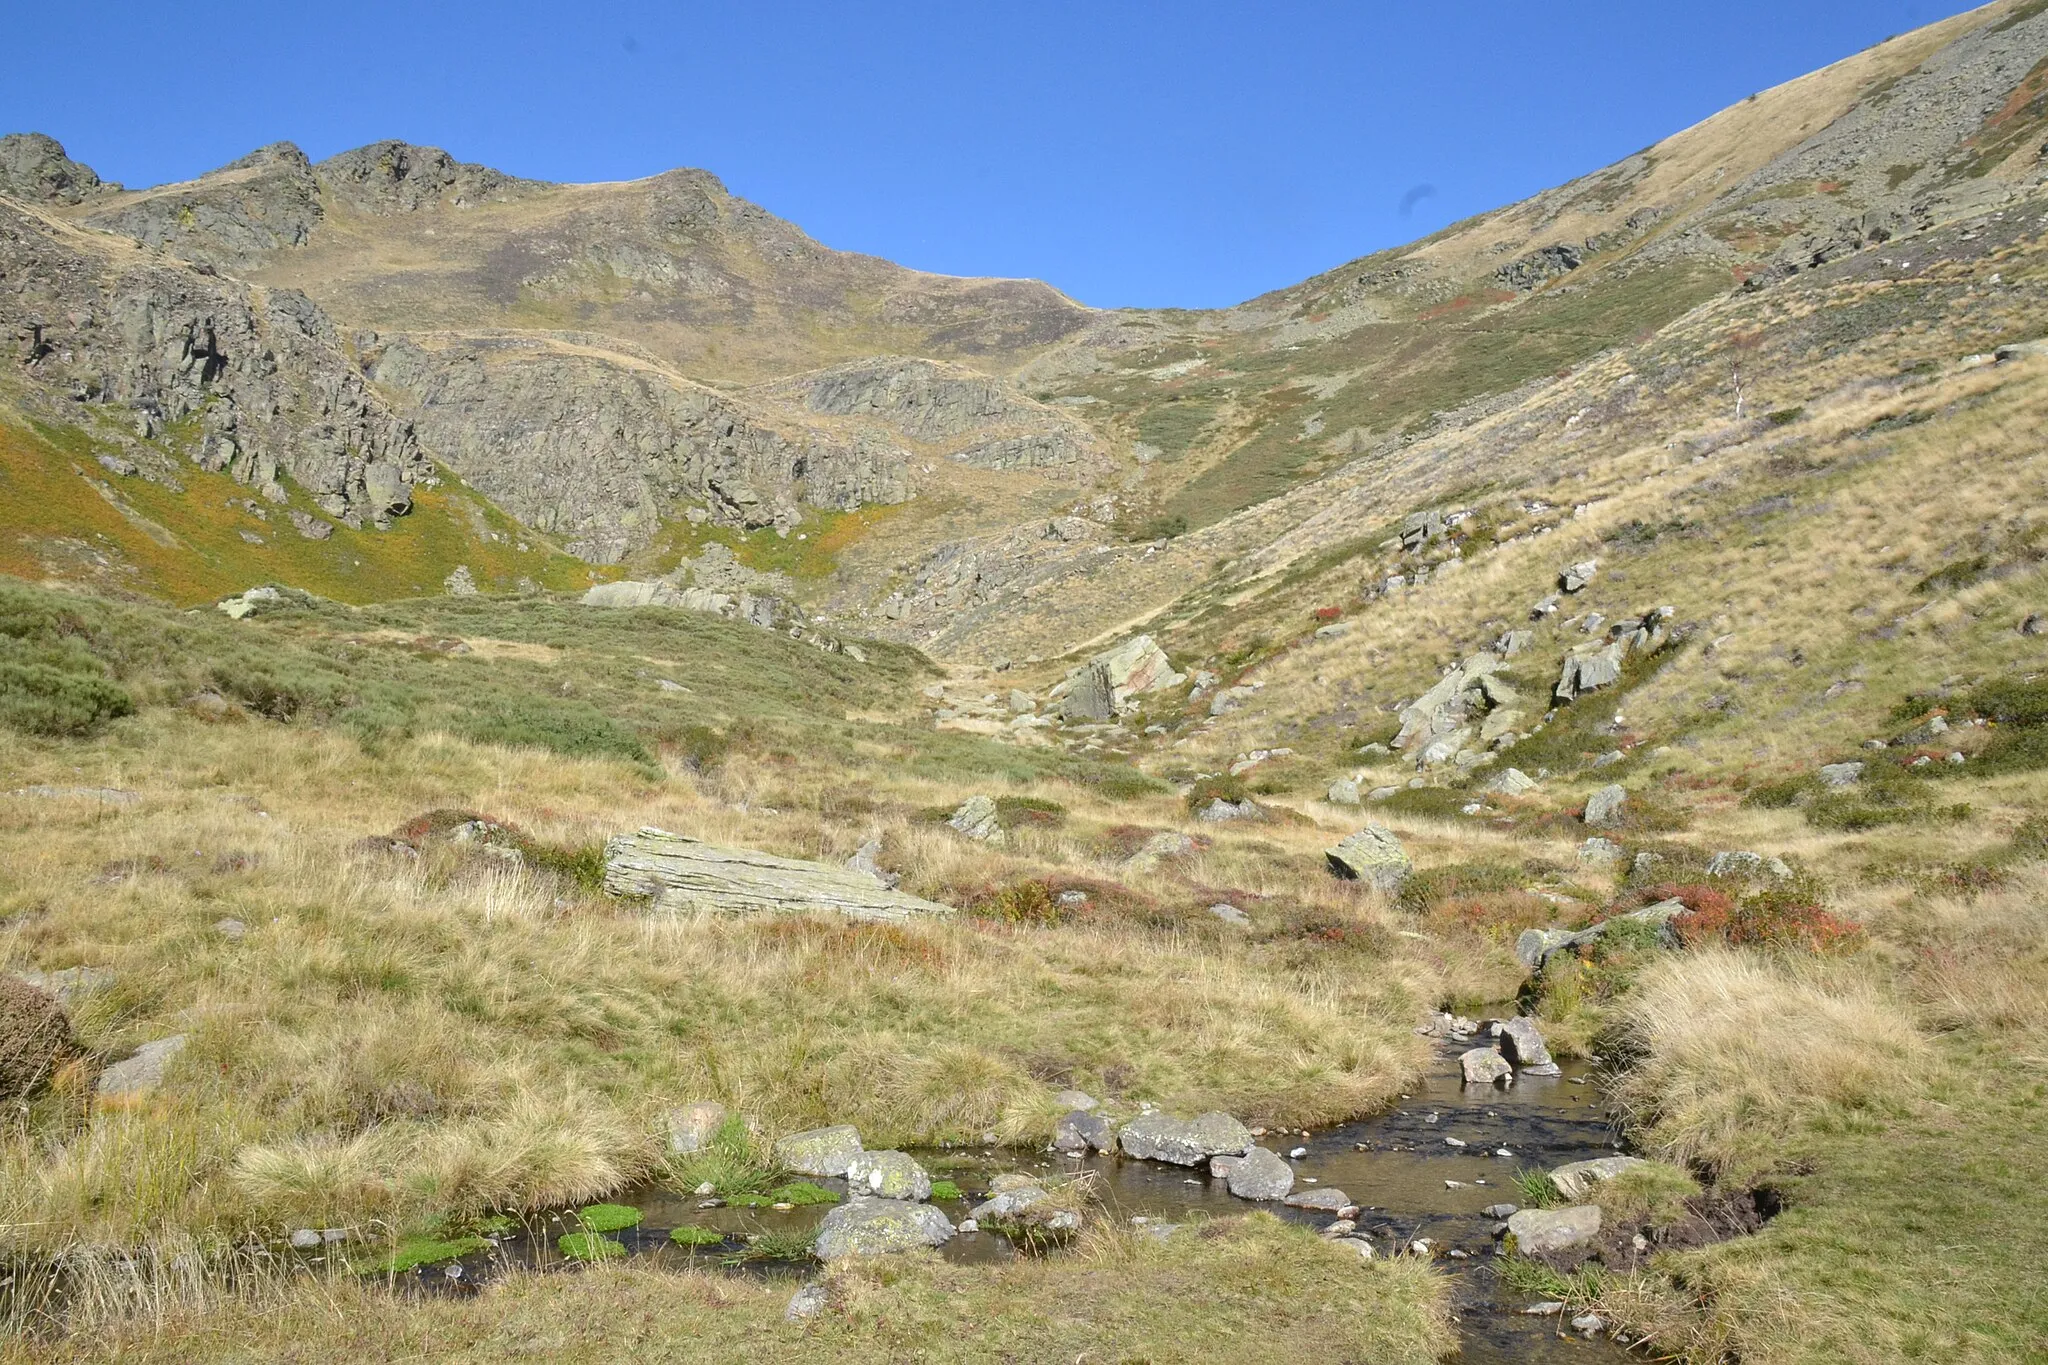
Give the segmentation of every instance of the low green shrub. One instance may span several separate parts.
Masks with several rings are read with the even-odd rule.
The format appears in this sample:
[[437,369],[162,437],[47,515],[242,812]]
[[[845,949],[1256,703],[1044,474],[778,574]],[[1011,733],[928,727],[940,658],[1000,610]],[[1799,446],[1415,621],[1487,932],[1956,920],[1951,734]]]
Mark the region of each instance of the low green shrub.
[[21,733],[53,738],[75,738],[93,735],[114,719],[134,713],[133,700],[125,689],[93,673],[63,670],[46,664],[0,662],[0,724]]

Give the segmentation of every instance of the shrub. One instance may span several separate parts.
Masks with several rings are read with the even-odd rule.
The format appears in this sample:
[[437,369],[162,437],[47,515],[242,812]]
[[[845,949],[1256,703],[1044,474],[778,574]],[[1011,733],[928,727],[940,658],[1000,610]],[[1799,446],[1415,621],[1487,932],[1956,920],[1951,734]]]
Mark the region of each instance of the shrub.
[[1401,889],[1398,899],[1403,909],[1421,914],[1443,902],[1483,895],[1520,891],[1529,879],[1530,872],[1520,864],[1498,863],[1466,863],[1419,870],[1411,874]]
[[22,733],[55,738],[86,737],[96,733],[113,719],[134,713],[133,700],[125,690],[101,676],[64,670],[39,663],[0,663],[0,724]]
[[1251,794],[1249,787],[1242,779],[1225,773],[1205,777],[1195,782],[1184,800],[1189,811],[1199,811],[1219,799],[1233,804],[1248,800]]
[[1006,827],[1017,827],[1029,825],[1045,827],[1057,827],[1065,822],[1067,814],[1066,808],[1058,803],[1047,799],[1016,796],[997,797],[996,803],[999,822]]
[[1048,885],[1044,881],[1027,879],[1002,888],[974,902],[971,906],[972,913],[983,918],[998,920],[1006,923],[1048,926],[1059,923],[1064,916]]
[[1797,887],[1764,889],[1733,904],[1727,896],[1711,895],[1672,920],[1675,932],[1689,948],[1709,943],[1724,943],[1731,946],[1770,946],[1826,953],[1857,946],[1861,938],[1861,927],[1837,917],[1819,905],[1810,891]]
[[636,735],[590,704],[579,700],[549,700],[533,697],[505,697],[484,700],[475,710],[453,722],[453,728],[463,737],[479,743],[540,748],[566,756],[623,759],[645,769],[657,769],[652,755]]

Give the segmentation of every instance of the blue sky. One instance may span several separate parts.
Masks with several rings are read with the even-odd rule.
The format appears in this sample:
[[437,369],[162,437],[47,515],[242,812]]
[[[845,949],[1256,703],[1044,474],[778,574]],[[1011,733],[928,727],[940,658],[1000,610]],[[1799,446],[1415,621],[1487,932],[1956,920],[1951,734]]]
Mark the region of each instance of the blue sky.
[[644,0],[465,3],[164,3],[0,0],[11,50],[0,92],[0,131],[46,130],[105,176],[138,186],[191,177],[270,141],[294,140],[316,159],[382,137],[432,144],[518,174],[554,180],[611,180],[697,165],[827,244],[945,273],[1042,277],[1090,305],[1228,305],[1601,167],[1750,94],[1967,7],[1953,0],[1577,0],[1571,5],[1468,3],[1003,3],[649,3]]

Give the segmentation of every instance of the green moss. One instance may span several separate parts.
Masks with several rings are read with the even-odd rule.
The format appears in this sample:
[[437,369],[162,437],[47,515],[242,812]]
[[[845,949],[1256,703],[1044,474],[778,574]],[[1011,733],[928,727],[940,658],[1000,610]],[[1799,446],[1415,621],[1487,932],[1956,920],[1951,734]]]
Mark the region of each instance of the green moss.
[[731,1206],[751,1209],[768,1208],[778,1204],[788,1204],[800,1207],[835,1204],[840,1202],[839,1196],[809,1181],[796,1181],[776,1187],[764,1193],[735,1195],[727,1201]]
[[595,1262],[625,1256],[625,1247],[617,1240],[595,1233],[583,1232],[566,1234],[557,1239],[557,1247],[561,1254],[573,1260],[588,1262]]
[[594,1233],[611,1232],[638,1226],[643,1218],[641,1211],[629,1206],[607,1203],[582,1207],[576,1215],[584,1230]]
[[690,1225],[675,1227],[669,1235],[672,1243],[686,1247],[705,1247],[719,1245],[725,1241],[725,1235],[712,1228]]
[[488,1248],[491,1244],[484,1237],[472,1235],[456,1238],[417,1236],[405,1239],[389,1256],[372,1268],[373,1273],[389,1274],[404,1273],[420,1266],[452,1261]]
[[935,1202],[948,1202],[961,1200],[964,1196],[959,1186],[952,1180],[941,1179],[932,1182],[930,1197]]

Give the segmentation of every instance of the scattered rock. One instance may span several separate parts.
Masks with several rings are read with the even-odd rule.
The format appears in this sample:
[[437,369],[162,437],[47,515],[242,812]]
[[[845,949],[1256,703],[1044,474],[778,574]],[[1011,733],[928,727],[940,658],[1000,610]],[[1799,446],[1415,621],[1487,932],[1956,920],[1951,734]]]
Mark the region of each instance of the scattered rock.
[[1079,1154],[1090,1151],[1105,1152],[1111,1150],[1116,1140],[1114,1127],[1106,1116],[1086,1110],[1076,1109],[1065,1114],[1055,1122],[1053,1145],[1060,1151]]
[[1858,784],[1864,775],[1866,764],[1860,761],[1823,765],[1819,770],[1819,778],[1822,784],[1831,789],[1844,789]]
[[1319,1188],[1295,1191],[1283,1197],[1281,1202],[1288,1207],[1317,1211],[1336,1213],[1352,1207],[1352,1201],[1344,1191],[1335,1187],[1324,1186]]
[[1584,823],[1591,828],[1611,828],[1619,824],[1623,817],[1628,797],[1626,789],[1616,784],[1601,788],[1589,797],[1584,810]]
[[885,1199],[920,1201],[930,1198],[931,1182],[923,1167],[907,1154],[899,1151],[863,1151],[850,1159],[845,1175],[850,1191]]
[[943,1213],[930,1204],[888,1199],[854,1198],[831,1209],[820,1225],[815,1247],[816,1256],[827,1262],[941,1246],[957,1231]]
[[661,1125],[666,1134],[666,1148],[671,1155],[682,1156],[705,1150],[729,1115],[724,1105],[711,1101],[697,1101],[669,1110],[663,1116]]
[[798,1289],[789,1300],[784,1312],[784,1320],[788,1322],[804,1321],[815,1317],[824,1312],[829,1305],[829,1290],[824,1284],[809,1284]]
[[97,1085],[98,1095],[108,1099],[136,1099],[151,1093],[161,1085],[168,1065],[183,1051],[187,1041],[186,1035],[179,1034],[145,1044],[131,1057],[109,1067],[101,1073]]
[[1509,1235],[1514,1238],[1517,1251],[1524,1255],[1539,1256],[1565,1252],[1589,1245],[1601,1232],[1602,1212],[1596,1204],[1555,1210],[1522,1209],[1507,1219]]
[[1599,564],[1597,560],[1588,560],[1571,565],[1559,574],[1558,585],[1561,591],[1567,594],[1576,594],[1589,585],[1598,572]]
[[29,799],[79,799],[93,801],[100,804],[126,806],[141,801],[140,793],[123,789],[100,787],[35,785],[11,790],[7,795]]
[[105,968],[77,967],[48,972],[25,970],[14,973],[14,978],[54,997],[59,1004],[67,1008],[92,995],[113,985],[118,978],[113,970]]
[[247,926],[243,921],[233,918],[223,918],[213,925],[215,932],[231,942],[239,942],[246,936]]
[[1413,871],[1413,863],[1392,831],[1380,826],[1367,826],[1325,853],[1331,872],[1342,879],[1362,881],[1389,895],[1398,893]]
[[1577,932],[1558,928],[1525,930],[1517,940],[1516,953],[1519,960],[1532,971],[1540,970],[1551,955],[1561,950],[1575,949],[1593,944],[1605,935],[1609,925],[1618,921],[1632,921],[1652,924],[1660,929],[1660,940],[1665,947],[1678,947],[1677,937],[1669,926],[1675,917],[1686,912],[1688,908],[1681,899],[1673,898],[1599,922]]
[[781,1138],[773,1145],[776,1164],[796,1174],[814,1177],[844,1177],[853,1161],[863,1150],[857,1129],[849,1124],[804,1131]]
[[1196,817],[1200,822],[1211,823],[1263,819],[1265,812],[1256,802],[1248,798],[1242,801],[1233,803],[1218,796],[1198,812]]
[[1184,856],[1197,850],[1197,843],[1193,837],[1176,831],[1164,831],[1150,837],[1142,848],[1123,864],[1126,872],[1141,872],[1155,867],[1166,858]]
[[1220,903],[1209,907],[1210,914],[1225,923],[1238,927],[1248,928],[1252,925],[1249,916],[1235,906],[1225,903]]
[[1594,1314],[1584,1314],[1571,1319],[1572,1328],[1589,1337],[1598,1336],[1604,1332],[1606,1324],[1602,1318]]
[[979,841],[990,841],[1002,832],[998,819],[998,809],[994,799],[984,794],[977,794],[962,804],[947,821],[948,826],[965,837]]
[[1055,1102],[1071,1110],[1092,1111],[1100,1107],[1099,1102],[1085,1092],[1073,1089],[1059,1091],[1055,1096]]
[[1332,783],[1327,790],[1325,799],[1329,804],[1356,806],[1361,804],[1360,786],[1357,780],[1349,778],[1342,778]]
[[1500,1203],[1488,1206],[1481,1211],[1481,1216],[1498,1221],[1506,1220],[1518,1211],[1518,1206],[1507,1203]]
[[1224,1176],[1230,1193],[1236,1197],[1249,1200],[1271,1200],[1283,1198],[1292,1190],[1295,1179],[1294,1171],[1277,1155],[1264,1147],[1253,1146],[1243,1157],[1234,1161]]
[[1550,1172],[1551,1181],[1566,1200],[1585,1199],[1593,1188],[1630,1170],[1648,1164],[1644,1159],[1628,1156],[1611,1156],[1569,1163],[1556,1168]]
[[1253,1145],[1252,1135],[1236,1118],[1214,1110],[1191,1119],[1181,1119],[1158,1113],[1143,1115],[1124,1126],[1117,1138],[1124,1153],[1134,1158],[1158,1160],[1184,1166],[1200,1166],[1213,1156],[1223,1154],[1241,1155]]
[[1501,1054],[1490,1048],[1475,1048],[1462,1054],[1459,1058],[1465,1085],[1511,1084],[1514,1076],[1513,1067]]
[[1485,784],[1482,790],[1489,794],[1512,797],[1519,796],[1536,789],[1538,784],[1517,768],[1509,767]]
[[1536,1022],[1527,1016],[1501,1021],[1499,1033],[1500,1046],[1505,1057],[1525,1074],[1554,1075],[1559,1073]]
[[1560,704],[1569,703],[1584,694],[1614,685],[1620,680],[1622,658],[1626,648],[1620,642],[1566,656],[1563,662],[1559,679],[1553,690],[1556,701]]
[[879,837],[865,841],[845,865],[849,870],[872,877],[879,886],[892,890],[899,886],[901,881],[900,875],[882,869],[877,861],[883,846]]
[[1624,861],[1627,857],[1626,850],[1619,845],[1603,837],[1596,836],[1588,839],[1579,848],[1577,855],[1579,861],[1594,865],[1611,865]]
[[1712,855],[1707,866],[1708,877],[1721,878],[1745,877],[1752,878],[1764,875],[1777,879],[1790,878],[1793,874],[1789,865],[1775,855],[1767,856],[1748,851],[1721,851]]

